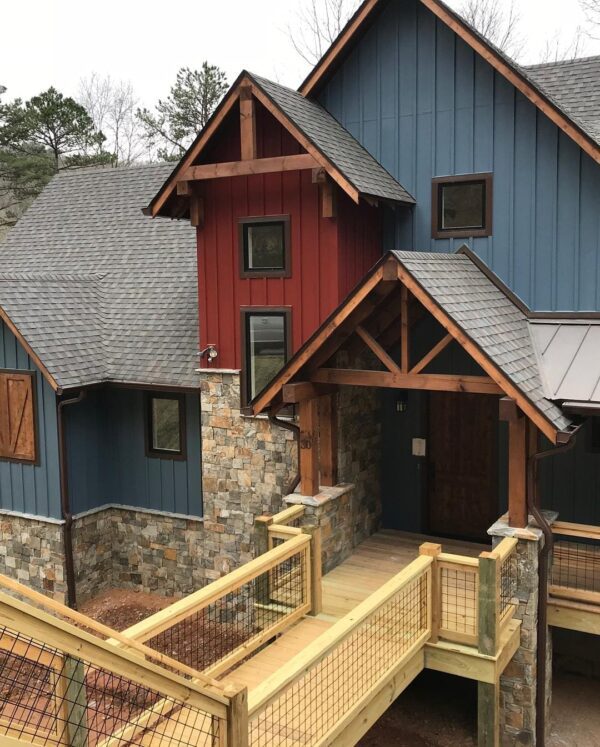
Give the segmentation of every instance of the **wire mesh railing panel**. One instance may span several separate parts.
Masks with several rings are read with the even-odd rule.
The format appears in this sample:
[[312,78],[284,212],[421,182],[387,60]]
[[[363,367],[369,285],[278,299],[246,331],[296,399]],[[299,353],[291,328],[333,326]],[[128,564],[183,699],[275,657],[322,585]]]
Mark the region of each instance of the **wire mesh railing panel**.
[[372,691],[379,681],[395,668],[402,657],[421,644],[429,629],[429,573],[424,573],[409,583],[363,622],[334,648],[289,686],[271,703],[250,718],[250,747],[305,745],[313,745],[329,733],[358,702]]
[[182,620],[145,641],[145,645],[200,671],[210,670],[239,651],[251,652],[253,642],[264,639],[269,630],[309,604],[307,580],[310,571],[309,566],[308,544],[290,557],[277,563],[273,568],[241,585],[214,601],[193,612]]
[[220,722],[211,715],[135,682],[114,672],[101,668],[12,630],[0,627],[0,734],[34,744],[47,745],[75,745],[123,747],[130,744],[168,744],[174,747],[192,745],[218,745]]
[[600,593],[600,540],[589,539],[580,541],[562,540],[555,542],[553,551],[552,574],[552,585],[567,588],[581,592]]
[[439,630],[440,636],[448,638],[459,637],[476,637],[478,613],[477,601],[478,595],[478,568],[440,562],[439,567],[439,583],[440,615]]
[[500,619],[501,621],[515,609],[516,603],[517,581],[517,557],[515,552],[511,552],[501,561],[499,570],[500,576]]

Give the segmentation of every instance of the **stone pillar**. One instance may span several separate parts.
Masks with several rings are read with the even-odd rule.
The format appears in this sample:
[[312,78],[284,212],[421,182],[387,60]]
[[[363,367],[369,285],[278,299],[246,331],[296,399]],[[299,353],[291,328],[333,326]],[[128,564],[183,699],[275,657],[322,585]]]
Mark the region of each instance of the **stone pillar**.
[[281,510],[287,486],[297,473],[297,449],[293,433],[271,424],[266,417],[246,417],[240,413],[240,371],[203,369],[199,372],[201,389],[202,478],[206,541],[204,562],[207,580],[212,580],[253,558],[253,520],[260,515],[276,513]]
[[[522,621],[520,646],[512,660],[508,664],[500,680],[500,739],[502,745],[536,745],[537,654],[538,648],[539,576],[539,556],[543,547],[544,537],[540,529],[531,525],[524,529],[510,528],[504,516],[489,529],[495,546],[504,537],[516,537],[519,541],[517,547],[517,592],[518,606],[514,617]],[[547,664],[547,681],[546,726],[549,733],[549,710],[552,686],[552,665],[551,635],[548,631],[546,652]]]

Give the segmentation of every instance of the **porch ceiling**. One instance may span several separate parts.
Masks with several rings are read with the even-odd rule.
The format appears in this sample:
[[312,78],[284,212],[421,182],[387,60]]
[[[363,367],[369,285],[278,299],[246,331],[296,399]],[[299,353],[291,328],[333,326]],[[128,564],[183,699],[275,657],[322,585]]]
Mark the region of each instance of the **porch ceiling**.
[[[506,395],[514,399],[522,411],[555,443],[572,427],[572,422],[546,394],[529,329],[529,311],[469,250],[463,249],[454,254],[407,252],[391,252],[378,263],[358,287],[326,321],[252,403],[253,412],[277,411],[287,398],[283,387],[292,383],[313,385],[313,397],[321,385],[347,384],[456,391],[475,391]],[[447,334],[421,361],[409,361],[410,309],[411,302],[434,317]],[[483,370],[486,376],[466,376],[427,374],[427,366],[449,342],[457,342]],[[322,367],[356,335],[384,369],[379,371],[343,370]],[[399,341],[402,352],[400,364],[396,363],[389,351]]]

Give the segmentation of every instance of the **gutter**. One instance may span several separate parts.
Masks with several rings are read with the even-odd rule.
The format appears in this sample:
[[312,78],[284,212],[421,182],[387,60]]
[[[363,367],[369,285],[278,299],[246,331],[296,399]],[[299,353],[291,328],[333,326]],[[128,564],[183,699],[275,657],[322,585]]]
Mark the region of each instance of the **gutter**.
[[298,453],[297,461],[298,465],[296,474],[285,489],[285,494],[288,495],[293,494],[300,483],[300,427],[296,424],[286,420],[282,420],[271,414],[268,414],[268,419],[270,423],[285,430],[292,432],[297,445]]
[[536,473],[538,463],[548,457],[564,454],[575,446],[576,436],[572,435],[569,441],[556,447],[531,455],[528,460],[527,467],[527,506],[544,536],[544,545],[539,555],[538,576],[538,597],[537,650],[536,729],[536,744],[540,747],[545,747],[546,720],[547,670],[547,658],[546,653],[548,632],[547,617],[548,595],[549,562],[554,543],[554,537],[550,525],[538,507],[538,483]]
[[73,522],[73,517],[71,513],[68,478],[68,464],[66,438],[64,426],[64,408],[82,401],[88,392],[82,389],[76,397],[60,400],[58,404],[58,436],[61,506],[61,510],[64,523],[63,535],[67,592],[67,603],[70,608],[77,609],[75,572],[74,567],[72,530]]

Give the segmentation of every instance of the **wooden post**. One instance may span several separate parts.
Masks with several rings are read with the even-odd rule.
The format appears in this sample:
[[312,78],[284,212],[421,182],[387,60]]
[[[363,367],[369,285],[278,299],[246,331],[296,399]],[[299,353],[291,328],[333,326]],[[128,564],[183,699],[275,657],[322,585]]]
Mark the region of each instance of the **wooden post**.
[[498,648],[498,617],[500,605],[497,566],[498,561],[495,552],[482,552],[479,557],[479,586],[478,609],[478,626],[479,652],[486,655],[495,656]]
[[403,285],[401,289],[401,370],[404,374],[408,373],[410,366],[409,355],[409,318],[408,289]]
[[337,214],[336,195],[336,187],[328,177],[320,186],[322,213],[322,218],[335,218]]
[[439,640],[440,614],[439,573],[439,569],[437,561],[437,557],[442,553],[442,546],[439,544],[427,542],[420,545],[419,552],[420,555],[428,556],[433,558],[433,562],[431,566],[431,636],[428,642],[435,643]]
[[88,743],[87,708],[87,697],[85,683],[85,667],[81,660],[67,656],[64,660],[62,672],[62,687],[64,710],[66,725],[67,744],[71,747],[87,747]]
[[[255,518],[255,537],[256,555],[257,557],[265,553],[269,550],[269,526],[273,523],[273,518],[268,516],[261,516]],[[265,604],[270,604],[270,574],[267,572],[256,578],[256,599],[258,603]]]
[[248,692],[246,686],[232,685],[226,687],[224,693],[230,700],[228,708],[227,721],[226,727],[227,733],[226,747],[248,747],[249,741],[248,716]]
[[492,683],[478,682],[478,747],[498,747],[499,743],[499,697],[500,687],[498,682]]
[[509,526],[522,528],[527,526],[528,522],[527,497],[527,427],[528,419],[521,415],[509,421],[508,495],[509,509]]
[[324,486],[333,486],[337,484],[337,415],[333,400],[333,395],[326,395],[319,398],[319,438],[320,484]]
[[205,214],[204,207],[204,198],[201,196],[193,193],[190,198],[190,222],[192,226],[202,228],[204,225]]
[[254,98],[249,87],[243,87],[240,92],[240,126],[241,160],[252,160],[256,159],[257,148],[256,143],[256,129],[255,106]]
[[300,490],[302,495],[314,497],[319,491],[318,439],[317,434],[318,410],[317,399],[313,398],[299,403],[300,449]]
[[321,613],[322,609],[322,549],[321,528],[314,525],[302,526],[302,532],[311,535],[311,551],[310,555],[311,561],[311,566],[310,570],[311,578],[311,608],[310,615],[315,616]]

